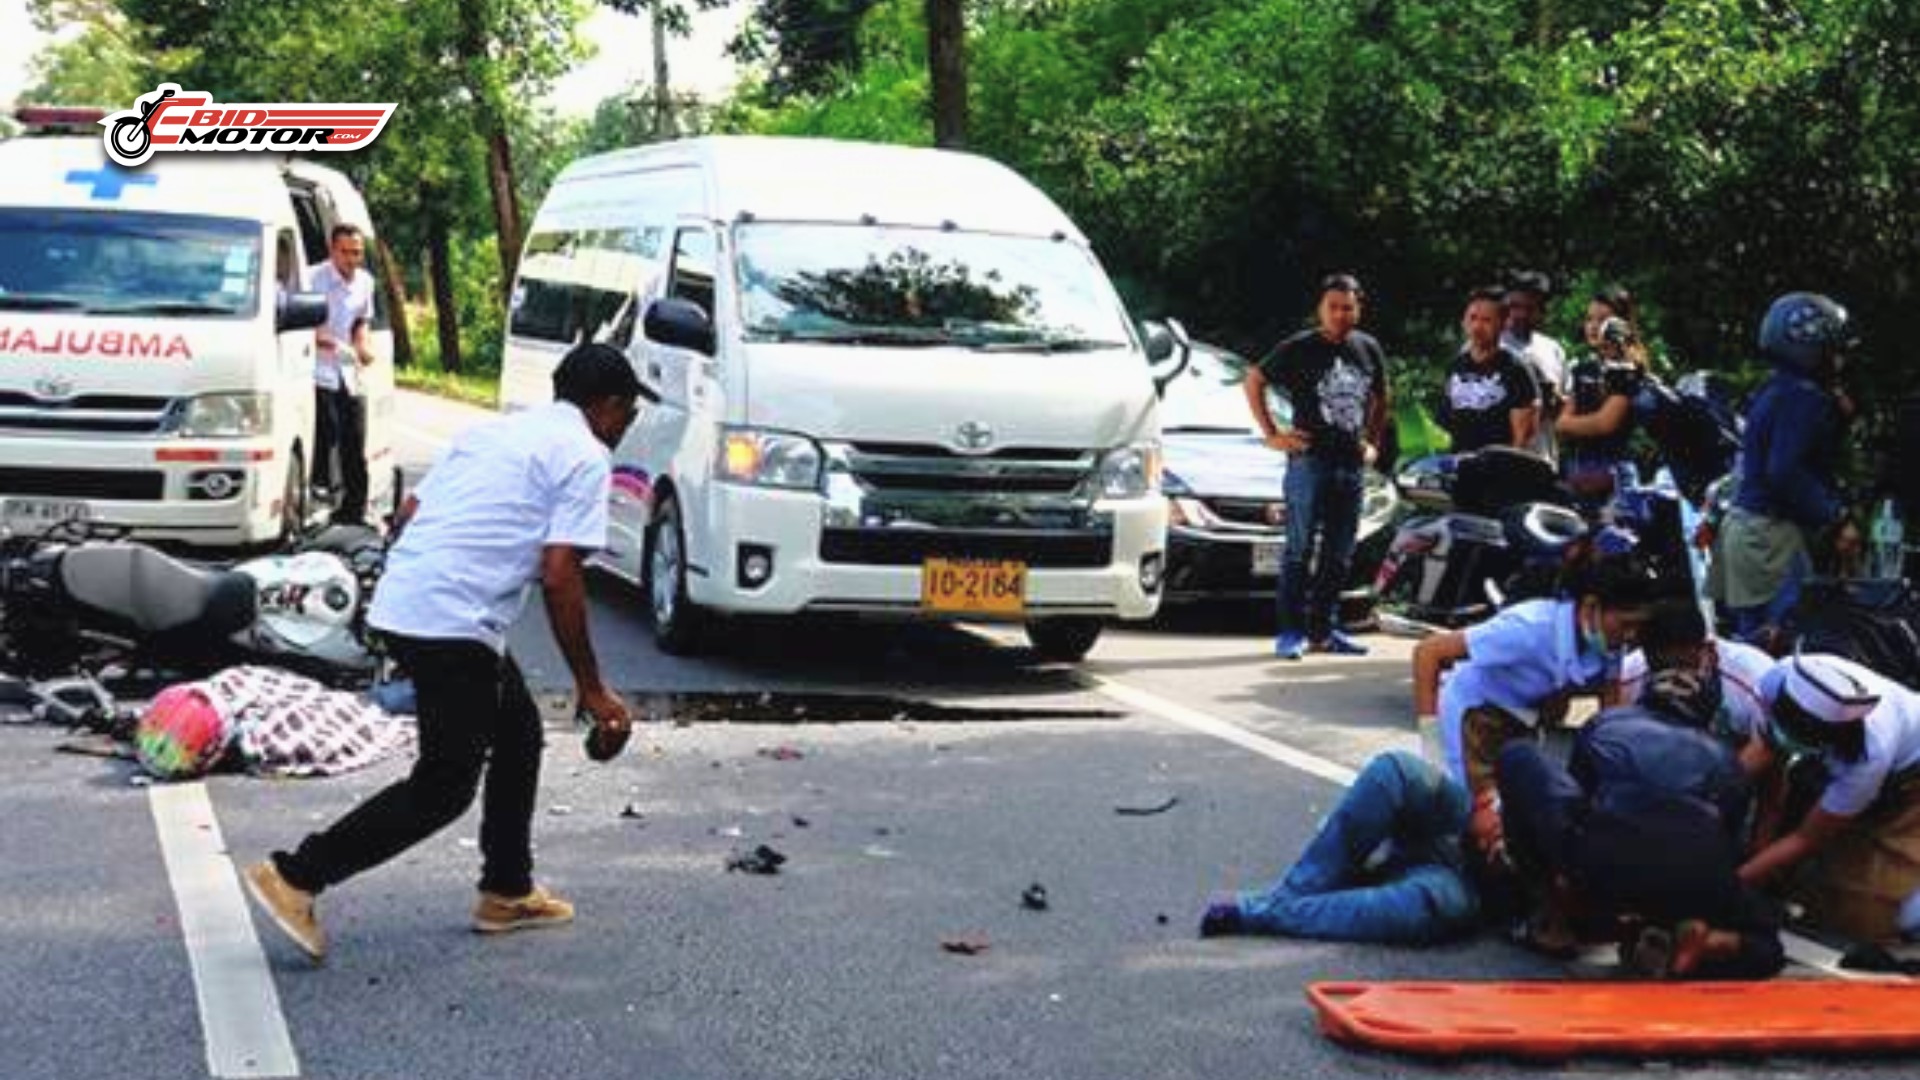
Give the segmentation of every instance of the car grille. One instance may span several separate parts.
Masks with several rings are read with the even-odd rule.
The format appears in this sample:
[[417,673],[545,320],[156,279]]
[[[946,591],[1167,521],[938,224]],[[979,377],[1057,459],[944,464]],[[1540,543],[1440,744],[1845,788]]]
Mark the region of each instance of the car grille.
[[1033,569],[1102,568],[1112,561],[1112,540],[1109,535],[1030,532],[939,532],[909,529],[829,530],[822,533],[819,557],[826,563],[886,566],[913,566],[931,558],[1021,561]]
[[134,501],[158,501],[163,497],[165,476],[158,471],[52,469],[11,467],[0,469],[0,496],[25,496]]
[[978,456],[961,455],[937,446],[862,443],[847,447],[844,456],[845,468],[868,490],[891,492],[1065,495],[1078,491],[1095,466],[1095,455],[1089,451],[1013,448]]
[[66,399],[45,399],[17,391],[0,392],[0,429],[59,433],[137,435],[157,433],[166,427],[174,405],[172,398],[128,395],[83,395]]
[[1278,522],[1269,517],[1269,507],[1275,504],[1264,500],[1253,500],[1222,498],[1205,499],[1208,508],[1222,520],[1234,524],[1269,529],[1277,528],[1285,522],[1283,506]]

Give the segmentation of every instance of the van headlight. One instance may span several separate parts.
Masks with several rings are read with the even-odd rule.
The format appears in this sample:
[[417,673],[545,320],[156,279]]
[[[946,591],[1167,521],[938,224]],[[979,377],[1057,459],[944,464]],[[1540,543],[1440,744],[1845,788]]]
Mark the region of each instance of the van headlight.
[[1097,471],[1098,489],[1102,498],[1127,499],[1142,498],[1158,491],[1161,485],[1162,461],[1160,446],[1157,442],[1146,442],[1109,451],[1102,457]]
[[821,448],[814,440],[798,434],[747,428],[726,429],[719,446],[718,477],[728,483],[796,490],[816,490],[820,487],[824,458]]
[[204,395],[186,399],[177,405],[172,432],[180,437],[199,438],[237,438],[263,435],[271,429],[272,395],[264,393],[221,393]]

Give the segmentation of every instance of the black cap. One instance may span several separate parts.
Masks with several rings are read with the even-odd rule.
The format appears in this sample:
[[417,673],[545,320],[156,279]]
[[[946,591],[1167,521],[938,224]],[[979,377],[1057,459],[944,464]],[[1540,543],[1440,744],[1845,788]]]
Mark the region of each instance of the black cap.
[[554,398],[584,408],[598,401],[610,398],[631,399],[641,395],[642,387],[625,355],[611,346],[600,343],[584,343],[570,350],[555,369],[552,378]]

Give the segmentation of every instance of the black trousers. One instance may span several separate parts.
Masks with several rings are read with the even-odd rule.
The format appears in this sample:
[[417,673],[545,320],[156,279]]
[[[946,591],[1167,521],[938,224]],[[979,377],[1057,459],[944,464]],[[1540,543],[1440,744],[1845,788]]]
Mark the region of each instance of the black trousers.
[[283,876],[296,887],[315,893],[392,859],[461,817],[471,805],[485,775],[480,840],[483,862],[480,889],[507,896],[522,896],[532,890],[531,826],[544,741],[538,710],[514,661],[477,642],[425,640],[389,635],[390,648],[414,679],[418,702],[419,755],[410,775],[363,803],[325,831],[308,836],[293,853],[273,853]]
[[340,498],[334,517],[337,523],[359,523],[364,521],[368,496],[368,473],[366,459],[366,416],[364,399],[346,391],[316,387],[316,431],[312,478],[316,486],[333,487],[333,456],[337,451],[340,461]]
[[1689,801],[1649,799],[1642,804],[1595,805],[1566,769],[1529,743],[1513,743],[1501,752],[1497,768],[1504,830],[1510,853],[1525,874],[1563,874],[1598,916],[1636,916],[1667,927],[1692,918],[1742,935],[1742,950],[1737,957],[1703,964],[1693,977],[1703,979],[1767,979],[1785,964],[1777,913],[1765,899],[1741,884],[1737,876],[1739,852],[1717,814]]

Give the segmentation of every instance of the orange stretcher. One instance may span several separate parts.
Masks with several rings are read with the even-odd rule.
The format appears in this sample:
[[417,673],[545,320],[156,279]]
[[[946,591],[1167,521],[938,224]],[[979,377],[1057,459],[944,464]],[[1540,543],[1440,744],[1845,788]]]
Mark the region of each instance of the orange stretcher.
[[1327,982],[1312,984],[1306,991],[1324,1033],[1336,1041],[1425,1056],[1503,1055],[1557,1060],[1586,1055],[1672,1056],[1905,1051],[1920,1049],[1920,984],[1905,981],[1869,982],[1778,980],[1734,983],[1568,982]]

